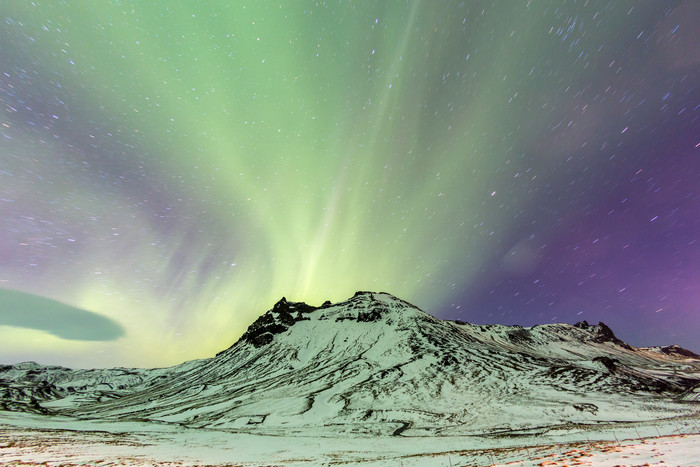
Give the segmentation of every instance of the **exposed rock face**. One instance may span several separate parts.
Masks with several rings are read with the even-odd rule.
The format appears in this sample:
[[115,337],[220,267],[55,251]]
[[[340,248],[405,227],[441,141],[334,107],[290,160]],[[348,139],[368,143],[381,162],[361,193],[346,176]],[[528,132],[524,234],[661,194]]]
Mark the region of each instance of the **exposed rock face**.
[[[241,338],[255,346],[257,348],[270,343],[274,339],[274,335],[285,332],[298,321],[309,319],[303,316],[304,313],[310,313],[317,309],[302,302],[288,302],[284,296],[273,307],[272,309],[261,316],[251,325]],[[292,315],[296,312],[296,316]]]
[[602,356],[593,358],[594,363],[595,362],[599,362],[600,363],[607,368],[610,373],[615,373],[615,372],[617,368],[617,363],[619,363],[619,361],[606,356]]
[[700,355],[697,354],[689,350],[680,347],[675,345],[671,345],[673,346],[668,346],[660,348],[659,351],[667,355],[672,355],[689,358],[700,358]]
[[585,320],[577,323],[573,326],[592,332],[595,336],[595,340],[600,343],[609,342],[624,346],[629,349],[633,348],[617,338],[611,329],[603,322],[599,322],[598,325],[589,325]]
[[362,312],[358,313],[357,320],[359,322],[372,322],[377,321],[381,319],[382,315],[381,311],[378,309],[374,309],[368,312]]

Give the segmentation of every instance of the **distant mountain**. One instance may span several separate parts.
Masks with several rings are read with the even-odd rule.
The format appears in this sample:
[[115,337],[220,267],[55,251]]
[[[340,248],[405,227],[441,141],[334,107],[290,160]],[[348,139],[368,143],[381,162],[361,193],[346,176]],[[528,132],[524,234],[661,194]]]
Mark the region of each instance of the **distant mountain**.
[[292,434],[322,432],[405,435],[511,433],[531,433],[556,427],[613,422],[653,420],[696,412],[700,409],[700,356],[679,348],[634,348],[619,340],[604,323],[551,324],[527,327],[477,324],[438,320],[414,306],[387,293],[359,292],[344,302],[317,307],[282,299],[256,320],[236,343],[212,358],[161,369],[72,370],[29,363],[0,367],[0,409],[112,420],[139,420],[188,426]]

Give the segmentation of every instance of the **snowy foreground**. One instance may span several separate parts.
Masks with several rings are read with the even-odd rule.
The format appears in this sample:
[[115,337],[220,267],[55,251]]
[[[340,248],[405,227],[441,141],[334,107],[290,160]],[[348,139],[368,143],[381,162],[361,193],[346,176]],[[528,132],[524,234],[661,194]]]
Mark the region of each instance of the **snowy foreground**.
[[269,436],[133,423],[81,422],[57,419],[49,421],[40,416],[2,413],[0,417],[0,464],[5,465],[181,465],[304,466],[327,465],[398,466],[475,466],[498,465],[527,466],[673,465],[700,466],[700,436],[697,429],[699,420],[690,419],[670,421],[653,426],[641,423],[634,426],[580,430],[520,438],[450,436],[432,437],[377,437]]
[[440,320],[387,293],[359,292],[344,302],[316,307],[283,299],[256,321],[237,342],[214,357],[159,369],[125,369],[76,370],[30,363],[0,366],[0,464],[96,465],[153,464],[190,465],[495,465],[700,465],[700,357],[679,347],[635,348],[619,340],[605,324],[551,324],[532,327],[481,325]]

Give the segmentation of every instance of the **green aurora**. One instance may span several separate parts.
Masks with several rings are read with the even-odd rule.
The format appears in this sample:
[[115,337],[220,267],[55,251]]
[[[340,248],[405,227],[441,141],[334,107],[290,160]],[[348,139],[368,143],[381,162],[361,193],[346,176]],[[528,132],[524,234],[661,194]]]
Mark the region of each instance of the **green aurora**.
[[154,366],[209,356],[231,344],[255,318],[282,296],[314,304],[345,299],[358,290],[388,291],[428,310],[447,308],[509,250],[518,253],[510,268],[524,274],[532,270],[536,249],[554,235],[552,228],[568,210],[533,220],[525,214],[553,191],[564,202],[594,200],[597,195],[569,189],[572,173],[607,169],[608,156],[570,162],[570,154],[622,130],[618,112],[610,112],[605,102],[584,99],[581,90],[594,94],[629,77],[627,69],[609,62],[634,40],[636,24],[648,24],[661,10],[645,4],[630,16],[628,7],[576,2],[559,8],[552,2],[304,1],[273,2],[2,1],[3,87],[25,106],[5,100],[0,207],[5,219],[5,262],[0,265],[0,286],[53,298],[101,314],[123,326],[127,334],[117,341],[76,343],[25,328],[1,327],[0,338],[14,350],[2,353],[5,360],[33,358],[82,366]]

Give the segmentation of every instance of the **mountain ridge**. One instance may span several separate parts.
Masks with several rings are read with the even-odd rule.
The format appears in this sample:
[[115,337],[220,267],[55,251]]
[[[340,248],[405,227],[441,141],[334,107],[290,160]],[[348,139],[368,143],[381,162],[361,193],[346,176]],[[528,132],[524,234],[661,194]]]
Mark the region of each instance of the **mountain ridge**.
[[141,420],[200,428],[287,433],[313,433],[322,427],[344,433],[410,435],[530,430],[537,428],[633,421],[679,416],[700,410],[700,359],[683,352],[635,348],[621,341],[604,323],[548,324],[529,327],[473,324],[441,320],[388,293],[360,291],[347,300],[334,304],[327,302],[318,307],[282,299],[258,318],[234,344],[210,358],[159,369],[74,370],[20,364],[0,367],[0,409],[67,416],[80,419]]

